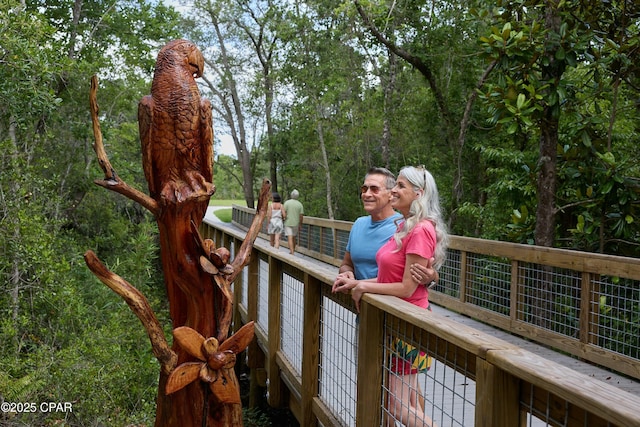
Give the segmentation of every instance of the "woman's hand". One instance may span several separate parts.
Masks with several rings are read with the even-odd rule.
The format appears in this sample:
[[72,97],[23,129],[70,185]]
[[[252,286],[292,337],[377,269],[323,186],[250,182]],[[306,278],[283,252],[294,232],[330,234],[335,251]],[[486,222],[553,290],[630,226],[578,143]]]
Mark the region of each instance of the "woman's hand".
[[410,270],[411,276],[414,281],[419,284],[428,286],[432,282],[436,282],[440,279],[438,273],[432,266],[433,261],[434,263],[434,258],[430,258],[426,266],[416,263],[412,263],[410,266]]

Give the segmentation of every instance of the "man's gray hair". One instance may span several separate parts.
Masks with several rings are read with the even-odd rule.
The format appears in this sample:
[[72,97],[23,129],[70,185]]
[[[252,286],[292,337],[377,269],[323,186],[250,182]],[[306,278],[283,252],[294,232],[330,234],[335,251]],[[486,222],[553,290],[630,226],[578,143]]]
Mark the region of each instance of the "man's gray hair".
[[297,189],[293,189],[295,190],[291,191],[291,195],[290,193],[292,199],[297,199],[299,197],[299,193]]

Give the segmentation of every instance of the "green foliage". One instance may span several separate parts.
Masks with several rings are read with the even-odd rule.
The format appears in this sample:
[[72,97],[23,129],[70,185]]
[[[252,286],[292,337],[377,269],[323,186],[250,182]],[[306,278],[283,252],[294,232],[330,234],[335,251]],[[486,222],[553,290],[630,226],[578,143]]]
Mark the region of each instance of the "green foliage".
[[[4,63],[0,71],[0,255],[0,396],[7,401],[36,402],[72,402],[74,413],[1,414],[0,425],[111,425],[150,424],[154,418],[158,368],[143,327],[122,300],[94,277],[87,268],[81,255],[90,248],[110,267],[144,292],[164,325],[169,325],[162,275],[159,271],[155,221],[139,206],[90,182],[100,174],[91,145],[91,124],[87,104],[90,74],[101,69],[115,75],[110,59],[117,57],[118,67],[129,60],[131,74],[119,73],[123,80],[101,82],[102,125],[107,150],[120,176],[133,186],[145,189],[137,133],[137,102],[150,86],[139,78],[141,68],[149,72],[155,47],[149,35],[174,35],[172,21],[177,15],[164,7],[121,2],[112,10],[107,4],[85,2],[75,25],[69,14],[74,2],[27,3],[24,11],[19,2],[0,0],[0,23],[4,37],[0,43]],[[115,45],[122,56],[112,56]],[[75,36],[83,39],[83,44],[76,44]]]
[[243,408],[243,424],[248,427],[267,427],[272,425],[272,424],[268,416],[258,408]]
[[[239,82],[247,128],[256,129],[251,150],[251,170],[255,188],[269,172],[272,157],[283,197],[297,187],[307,215],[327,216],[329,202],[337,219],[352,220],[363,213],[357,188],[369,166],[387,166],[394,171],[407,164],[425,164],[435,175],[446,211],[457,219],[450,227],[456,234],[532,243],[537,220],[539,156],[545,110],[558,120],[555,246],[633,256],[639,256],[640,141],[638,115],[638,6],[633,2],[559,2],[560,25],[552,31],[544,25],[543,2],[526,0],[506,2],[378,2],[361,0],[362,7],[387,40],[430,67],[429,77],[404,58],[392,54],[372,36],[351,2],[272,3],[266,15],[257,14],[275,48],[270,76],[274,83],[273,134],[261,135],[265,120],[263,77],[258,57],[239,48],[250,42],[237,22],[229,26],[230,45],[237,53],[229,70],[244,70]],[[91,145],[93,137],[87,103],[90,76],[100,74],[100,122],[111,164],[128,184],[145,192],[147,185],[142,172],[136,108],[140,98],[149,92],[155,50],[185,27],[173,9],[158,2],[84,2],[73,21],[73,0],[19,2],[0,0],[1,54],[0,83],[0,343],[0,395],[7,400],[74,402],[74,414],[30,414],[1,420],[26,425],[111,425],[150,424],[153,418],[158,369],[142,327],[120,298],[95,279],[85,266],[82,254],[91,248],[109,267],[144,292],[166,329],[169,325],[154,219],[140,206],[91,182],[101,176]],[[637,294],[622,295],[631,302],[623,308],[609,293],[601,305],[603,325],[624,336],[626,354],[632,354],[637,345]],[[241,162],[230,156],[217,156],[214,176],[217,202],[245,198]],[[486,262],[486,287],[476,295],[492,306],[497,303],[493,284],[504,276]],[[571,302],[560,298],[555,303],[568,326],[577,314]],[[468,129],[458,129],[472,93],[481,101],[470,105]],[[212,25],[191,25],[203,40],[212,41]],[[246,1],[229,12],[228,18],[249,17]],[[490,60],[497,62],[483,85],[477,83]],[[266,421],[259,413],[246,415],[258,425]],[[549,81],[552,70],[561,78]]]
[[[552,11],[559,22],[558,26],[549,26],[543,13],[549,6],[541,2],[513,2],[484,10],[476,9],[474,16],[491,19],[490,31],[479,39],[484,55],[495,62],[497,73],[479,92],[480,98],[488,108],[488,124],[498,132],[514,136],[514,143],[502,146],[506,150],[517,150],[529,159],[525,172],[515,169],[513,174],[496,173],[496,184],[512,183],[515,197],[506,198],[507,204],[500,203],[502,209],[511,209],[514,213],[506,234],[510,241],[532,242],[536,219],[534,214],[538,201],[536,188],[538,168],[536,157],[539,142],[545,138],[551,118],[558,120],[557,178],[556,205],[556,245],[579,249],[637,256],[635,210],[637,169],[629,161],[637,152],[635,145],[627,143],[638,139],[634,131],[621,138],[620,129],[629,129],[627,114],[634,109],[629,103],[633,97],[624,95],[629,87],[617,90],[621,73],[627,76],[636,75],[637,70],[628,59],[639,28],[629,18],[638,14],[637,8],[627,9],[615,2],[605,9],[599,5],[568,1],[562,2]],[[605,110],[612,116],[609,120],[604,116]],[[483,149],[483,155],[490,153],[491,149]]]
[[[244,198],[242,186],[242,181],[238,179],[238,174],[237,172],[240,167],[237,159],[233,157],[225,155],[218,155],[215,163],[214,164],[214,183],[216,186],[216,191],[212,197],[213,200],[220,199],[228,199],[243,200]],[[257,188],[260,188],[258,183]]]

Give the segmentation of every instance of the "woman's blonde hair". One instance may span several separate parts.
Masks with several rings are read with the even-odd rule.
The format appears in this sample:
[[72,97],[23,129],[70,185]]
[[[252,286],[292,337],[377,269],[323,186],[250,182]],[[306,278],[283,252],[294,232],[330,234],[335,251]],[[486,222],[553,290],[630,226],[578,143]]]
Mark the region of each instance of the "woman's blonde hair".
[[409,214],[405,221],[404,226],[397,231],[393,236],[397,246],[397,250],[400,250],[402,246],[402,239],[411,232],[416,225],[421,221],[426,219],[430,221],[434,224],[436,235],[436,246],[434,256],[434,268],[439,269],[446,259],[446,252],[449,241],[449,237],[446,225],[443,219],[440,204],[438,190],[434,179],[430,172],[423,167],[404,166],[399,172],[398,178],[403,177],[412,185],[415,191],[422,191],[422,196],[414,200],[411,204]]

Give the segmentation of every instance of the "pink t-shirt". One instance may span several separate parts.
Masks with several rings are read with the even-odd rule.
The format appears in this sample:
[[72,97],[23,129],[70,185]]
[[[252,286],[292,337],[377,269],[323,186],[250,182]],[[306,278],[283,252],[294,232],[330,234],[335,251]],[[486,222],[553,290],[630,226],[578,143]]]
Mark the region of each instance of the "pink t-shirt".
[[[400,251],[396,251],[396,244],[393,237],[379,249],[376,255],[376,261],[378,265],[378,275],[377,282],[384,283],[402,282],[406,259],[407,254],[414,254],[427,259],[433,257],[437,240],[434,226],[430,220],[423,220],[417,224],[414,228],[402,241],[402,247]],[[427,287],[419,285],[416,289],[412,296],[404,299],[413,304],[425,308],[429,305]]]

